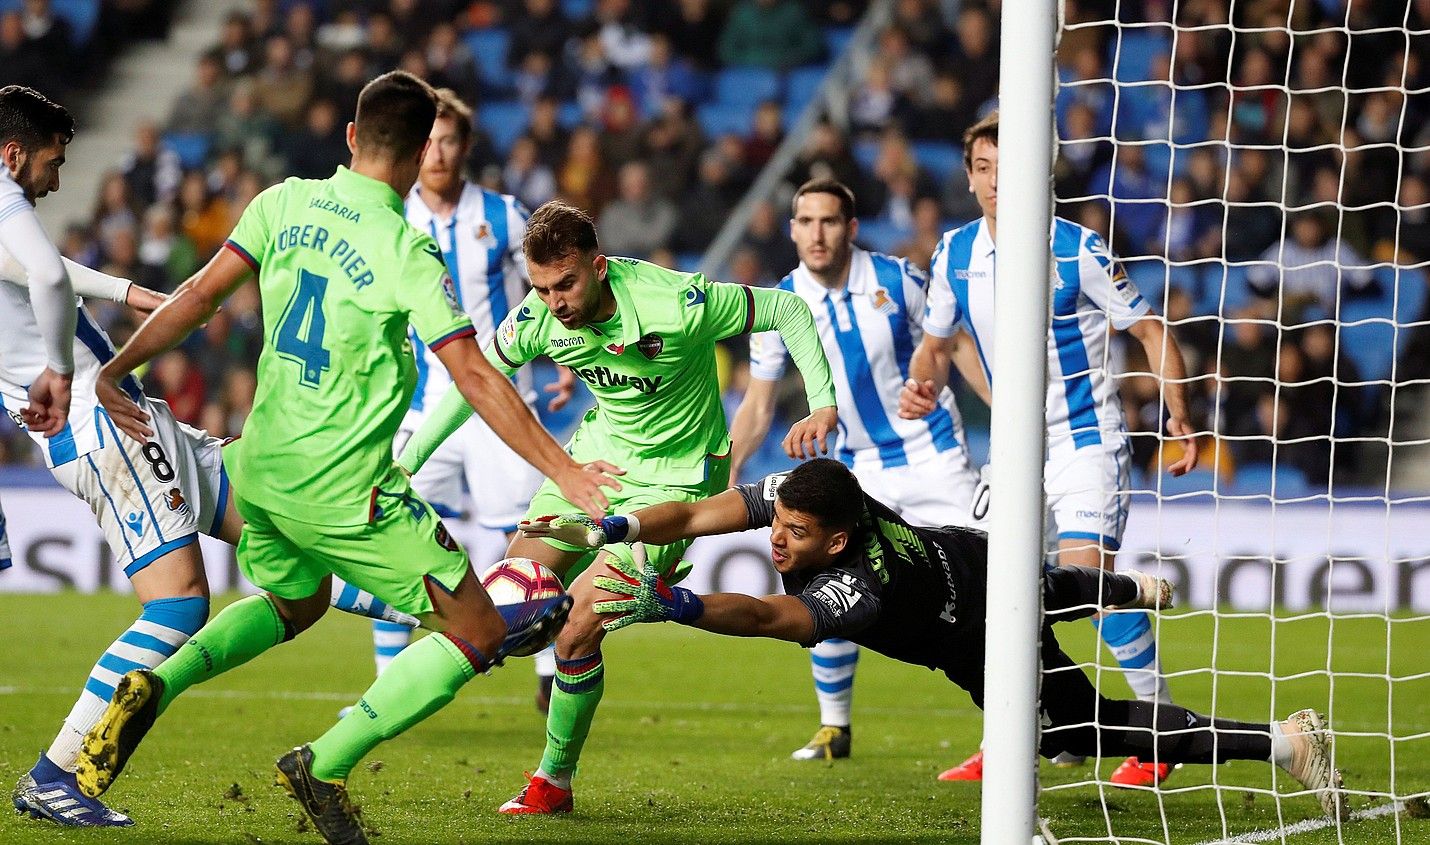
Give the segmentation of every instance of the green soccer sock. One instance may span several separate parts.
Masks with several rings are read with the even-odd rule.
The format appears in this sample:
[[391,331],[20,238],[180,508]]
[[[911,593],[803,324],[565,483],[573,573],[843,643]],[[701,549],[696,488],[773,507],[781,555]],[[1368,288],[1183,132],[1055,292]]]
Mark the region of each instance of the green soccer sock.
[[600,650],[594,654],[572,659],[557,659],[557,668],[547,722],[547,742],[540,766],[542,771],[550,775],[567,776],[575,770],[592,721],[604,691],[604,668]]
[[164,687],[158,706],[159,713],[163,713],[176,697],[188,688],[241,665],[285,640],[285,623],[268,597],[259,595],[244,598],[228,606],[205,625],[172,656],[155,668],[154,673],[163,681]]
[[477,674],[473,662],[452,639],[441,633],[427,636],[399,653],[348,714],[312,744],[314,777],[328,781],[343,781],[359,761],[381,742],[393,738],[449,703],[458,690]]

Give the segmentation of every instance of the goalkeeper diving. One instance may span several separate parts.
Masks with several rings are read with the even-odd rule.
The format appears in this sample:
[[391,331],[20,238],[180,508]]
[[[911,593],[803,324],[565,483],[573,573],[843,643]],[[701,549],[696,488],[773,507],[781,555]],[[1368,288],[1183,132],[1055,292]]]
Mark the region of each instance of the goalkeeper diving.
[[[640,622],[672,621],[727,635],[770,637],[808,646],[830,637],[842,637],[903,662],[941,670],[983,707],[987,566],[987,535],[974,529],[914,527],[862,490],[855,476],[838,461],[819,459],[699,502],[671,502],[596,521],[577,515],[552,517],[520,525],[524,534],[593,547],[622,542],[607,559],[610,569],[592,579],[605,596],[593,606],[609,631]],[[1113,572],[1062,566],[1043,573],[1044,620],[1041,632],[1041,754],[1130,755],[1160,763],[1219,763],[1236,759],[1272,761],[1316,796],[1327,815],[1344,816],[1342,774],[1332,766],[1332,736],[1326,720],[1313,710],[1300,710],[1279,723],[1242,722],[1200,714],[1179,706],[1103,697],[1058,644],[1050,624],[1109,611],[1155,610],[1171,606],[1171,585],[1162,579],[1128,570]],[[759,598],[733,593],[701,595],[669,583],[641,556],[638,541],[659,544],[770,526],[771,559],[787,594]]]

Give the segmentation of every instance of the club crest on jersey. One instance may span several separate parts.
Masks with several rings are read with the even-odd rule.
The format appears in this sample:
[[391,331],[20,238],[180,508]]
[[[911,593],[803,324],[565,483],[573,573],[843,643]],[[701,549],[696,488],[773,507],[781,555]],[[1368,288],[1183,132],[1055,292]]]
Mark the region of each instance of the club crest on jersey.
[[889,296],[887,289],[879,287],[871,295],[871,301],[875,310],[886,316],[892,315],[897,312],[897,306]]
[[637,343],[637,349],[648,359],[654,359],[663,350],[663,339],[658,335],[654,333],[650,333],[640,338]]
[[191,508],[184,498],[181,492],[178,488],[171,488],[165,496],[165,504],[171,511],[183,515],[187,515],[191,512]]
[[477,241],[485,241],[489,239],[491,235],[491,227],[487,221],[482,221],[474,226],[474,236]]
[[694,287],[692,287],[686,291],[685,298],[685,303],[687,307],[691,307],[702,304],[706,301],[706,296],[703,291]]

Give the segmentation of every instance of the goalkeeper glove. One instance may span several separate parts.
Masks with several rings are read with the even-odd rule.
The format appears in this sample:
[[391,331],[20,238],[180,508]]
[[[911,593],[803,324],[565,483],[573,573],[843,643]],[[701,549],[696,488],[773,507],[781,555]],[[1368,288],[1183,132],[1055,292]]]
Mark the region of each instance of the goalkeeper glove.
[[544,516],[519,523],[518,528],[525,536],[552,539],[582,548],[597,549],[609,543],[631,542],[639,538],[640,521],[633,516],[618,515],[603,517],[599,522],[578,514]]
[[656,570],[646,561],[643,545],[637,543],[631,549],[613,548],[606,559],[607,566],[614,576],[601,575],[593,578],[593,586],[621,597],[620,598],[595,602],[592,608],[600,615],[609,617],[602,622],[602,627],[609,632],[636,623],[672,621],[690,625],[704,614],[704,605],[699,596],[690,590],[667,585]]

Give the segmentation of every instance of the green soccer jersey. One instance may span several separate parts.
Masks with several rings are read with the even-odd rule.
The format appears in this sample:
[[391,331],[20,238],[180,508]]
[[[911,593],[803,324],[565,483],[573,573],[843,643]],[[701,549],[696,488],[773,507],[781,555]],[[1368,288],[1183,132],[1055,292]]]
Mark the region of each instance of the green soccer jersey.
[[[597,400],[568,448],[579,463],[603,458],[624,468],[632,479],[670,485],[693,485],[703,482],[709,457],[727,454],[730,443],[716,372],[715,341],[750,331],[779,330],[804,378],[811,410],[835,405],[831,374],[807,304],[790,292],[707,281],[702,275],[681,273],[636,259],[609,257],[608,279],[616,301],[615,315],[608,321],[567,330],[532,291],[503,321],[485,353],[495,366],[509,375],[541,354],[569,367],[589,388]],[[472,413],[460,396],[450,391],[405,449],[401,462],[410,469],[423,463],[437,445]]]
[[407,332],[409,323],[431,349],[475,331],[460,308],[440,251],[433,239],[406,223],[402,199],[388,185],[341,167],[327,180],[290,179],[259,194],[247,208],[225,245],[257,271],[266,333],[257,371],[258,385],[254,407],[226,465],[244,497],[298,520],[319,525],[354,525],[369,522],[376,486],[403,486],[392,461],[391,444],[413,393],[417,373]]

